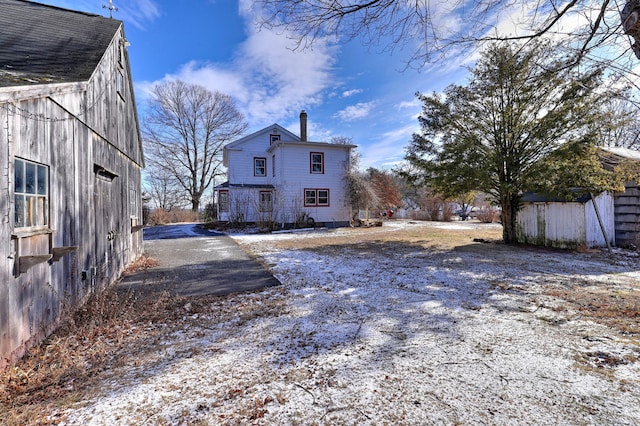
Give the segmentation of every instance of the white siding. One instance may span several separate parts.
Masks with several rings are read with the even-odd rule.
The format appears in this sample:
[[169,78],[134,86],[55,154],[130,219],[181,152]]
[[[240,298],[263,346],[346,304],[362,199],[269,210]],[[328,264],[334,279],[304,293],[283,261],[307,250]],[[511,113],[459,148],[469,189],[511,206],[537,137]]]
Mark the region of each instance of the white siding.
[[[573,202],[550,202],[528,203],[518,212],[517,221],[517,233],[518,241],[523,243],[556,247],[561,248],[574,248],[578,246],[595,247],[606,245],[593,205],[592,200],[585,203]],[[613,198],[607,194],[602,194],[596,198],[602,221],[610,243],[614,243]]]
[[[305,213],[319,223],[348,223],[350,219],[350,207],[346,199],[346,169],[349,159],[350,146],[292,140],[287,140],[271,145],[270,136],[273,131],[274,125],[225,146],[225,157],[228,169],[230,213],[221,212],[220,220],[231,220],[242,218],[249,222],[254,222],[267,219],[285,224],[295,222],[300,213]],[[329,206],[304,207],[304,189],[316,189],[329,190]],[[270,213],[257,211],[260,192],[268,190],[271,186],[274,194],[274,211]],[[324,157],[324,173],[311,173],[310,156],[312,152],[322,153]],[[266,158],[266,176],[254,176],[254,162],[254,158]],[[291,138],[290,134],[283,132],[283,137]]]
[[[287,201],[285,205],[288,210],[296,210],[298,204],[302,205],[302,210],[307,213],[317,222],[344,222],[350,220],[350,208],[345,197],[346,175],[346,168],[348,164],[349,150],[339,146],[333,147],[325,146],[305,146],[301,145],[289,146],[285,145],[275,151],[277,169],[276,180],[279,188]],[[328,189],[330,193],[330,206],[304,207],[304,189]],[[320,152],[324,154],[324,174],[310,173],[310,152]]]

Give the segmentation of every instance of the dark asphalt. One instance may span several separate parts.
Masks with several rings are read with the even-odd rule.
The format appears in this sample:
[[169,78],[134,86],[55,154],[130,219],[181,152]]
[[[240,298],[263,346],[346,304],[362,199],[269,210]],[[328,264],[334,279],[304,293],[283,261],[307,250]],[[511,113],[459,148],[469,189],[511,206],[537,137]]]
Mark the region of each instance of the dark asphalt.
[[123,289],[134,289],[148,294],[166,290],[173,295],[188,296],[211,295],[220,295],[253,290],[281,284],[264,267],[248,255],[227,235],[202,229],[195,224],[179,224],[144,228],[144,249],[146,255],[155,259],[159,262],[158,266],[130,275],[125,275],[118,285]]

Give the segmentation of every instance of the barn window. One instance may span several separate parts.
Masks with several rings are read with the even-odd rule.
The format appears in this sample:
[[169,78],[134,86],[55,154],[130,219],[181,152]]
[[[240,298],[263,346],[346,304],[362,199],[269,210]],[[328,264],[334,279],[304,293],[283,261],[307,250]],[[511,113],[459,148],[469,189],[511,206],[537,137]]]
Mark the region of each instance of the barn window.
[[117,87],[117,92],[120,97],[124,100],[125,98],[124,77],[122,71],[118,69],[117,72],[117,79],[116,83]]
[[324,172],[324,153],[312,152],[310,155],[310,172],[313,173],[323,174]]
[[229,210],[229,192],[225,190],[222,190],[218,192],[218,199],[219,211],[222,212],[228,212]]
[[268,191],[261,191],[260,194],[260,211],[263,212],[271,212],[273,209],[273,207],[272,192]]
[[15,227],[43,227],[49,225],[49,216],[48,212],[49,204],[49,167],[44,165],[21,159],[16,158],[14,165],[14,195],[15,207],[14,221]]
[[328,206],[330,205],[329,196],[329,189],[305,189],[305,207],[317,207]]
[[262,157],[255,157],[254,160],[254,176],[262,177],[266,176],[266,158]]

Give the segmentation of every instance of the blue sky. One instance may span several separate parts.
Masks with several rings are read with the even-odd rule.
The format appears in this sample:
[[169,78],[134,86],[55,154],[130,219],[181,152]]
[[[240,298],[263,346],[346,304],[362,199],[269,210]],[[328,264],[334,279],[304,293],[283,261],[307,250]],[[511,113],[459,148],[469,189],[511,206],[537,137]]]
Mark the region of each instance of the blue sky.
[[[124,21],[126,35],[131,44],[129,54],[139,110],[143,117],[148,90],[153,84],[169,78],[179,78],[232,96],[249,123],[249,133],[277,122],[299,134],[298,114],[304,108],[309,116],[309,139],[313,141],[328,141],[332,135],[351,137],[362,157],[361,167],[390,168],[403,158],[405,146],[418,128],[417,115],[421,108],[414,95],[418,91],[424,92],[439,91],[449,84],[463,82],[466,73],[461,64],[419,71],[408,69],[403,72],[405,52],[381,53],[382,48],[363,46],[358,39],[345,45],[318,44],[313,49],[300,52],[291,51],[292,41],[282,34],[264,30],[258,31],[254,25],[256,13],[249,0],[193,0],[187,1],[151,0],[114,0],[115,7],[114,18]],[[106,0],[39,0],[47,4],[109,16]]]

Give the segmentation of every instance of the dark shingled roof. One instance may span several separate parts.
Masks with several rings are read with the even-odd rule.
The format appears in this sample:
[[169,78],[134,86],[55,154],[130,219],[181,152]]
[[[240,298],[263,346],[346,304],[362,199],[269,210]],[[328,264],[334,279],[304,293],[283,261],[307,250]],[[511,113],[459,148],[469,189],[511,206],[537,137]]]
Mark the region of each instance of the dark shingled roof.
[[97,66],[122,22],[97,15],[74,11],[22,0],[0,0],[0,87],[84,81],[88,80]]

